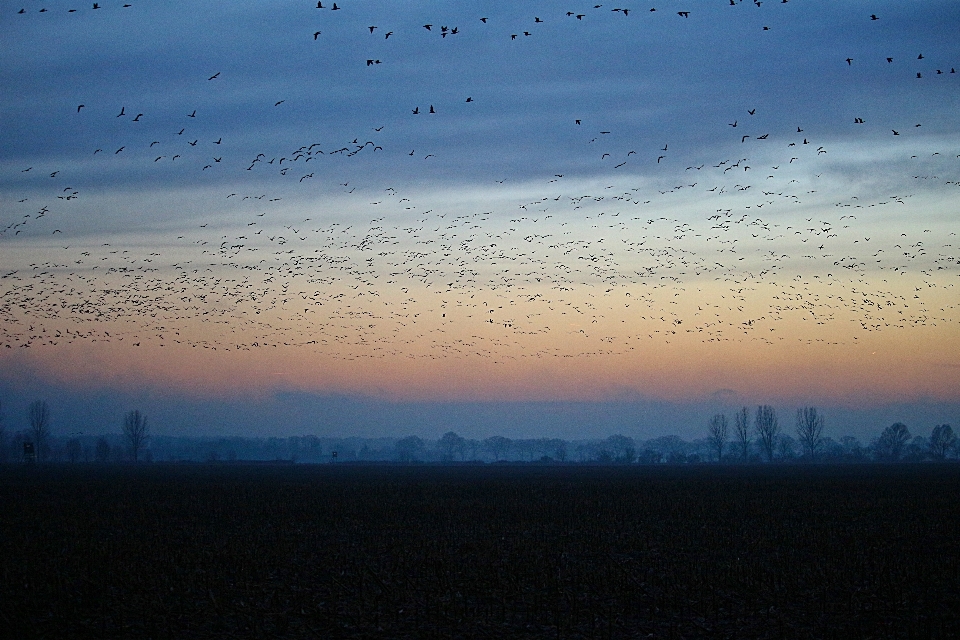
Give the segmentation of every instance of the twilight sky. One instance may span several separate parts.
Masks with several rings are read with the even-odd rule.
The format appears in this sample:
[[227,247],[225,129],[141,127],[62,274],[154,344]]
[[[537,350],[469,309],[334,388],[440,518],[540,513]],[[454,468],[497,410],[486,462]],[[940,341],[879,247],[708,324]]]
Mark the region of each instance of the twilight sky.
[[[960,73],[960,6],[955,2],[666,0],[627,5],[553,0],[522,2],[241,2],[17,0],[0,4],[0,358],[0,400],[8,406],[45,396],[66,424],[76,412],[113,430],[128,403],[162,415],[170,432],[381,434],[399,407],[428,407],[434,418],[395,429],[437,436],[470,412],[513,417],[513,435],[573,435],[583,407],[620,416],[590,427],[597,435],[701,432],[710,413],[744,404],[772,403],[788,413],[808,403],[826,408],[829,432],[870,431],[870,420],[902,419],[925,433],[933,423],[960,421]],[[497,431],[502,418],[473,422],[477,437]],[[203,412],[228,405],[232,416],[199,420]],[[550,423],[538,406],[573,412]],[[282,419],[263,407],[300,406]],[[342,419],[344,398],[362,410]]]

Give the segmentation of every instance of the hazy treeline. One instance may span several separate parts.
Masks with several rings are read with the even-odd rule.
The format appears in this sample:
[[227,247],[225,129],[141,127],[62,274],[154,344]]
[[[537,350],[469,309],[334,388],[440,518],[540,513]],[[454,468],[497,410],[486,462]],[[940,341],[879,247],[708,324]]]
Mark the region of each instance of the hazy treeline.
[[879,431],[867,444],[852,436],[824,437],[825,416],[814,407],[800,408],[791,423],[782,422],[774,408],[764,404],[753,410],[744,406],[733,415],[715,414],[704,427],[705,437],[688,441],[672,434],[642,441],[618,433],[603,439],[566,440],[557,438],[509,438],[497,435],[481,439],[465,438],[450,430],[434,441],[413,435],[399,438],[321,437],[310,435],[283,437],[177,437],[151,433],[147,417],[134,409],[118,420],[117,432],[97,435],[56,433],[48,405],[39,399],[30,405],[23,428],[11,429],[12,420],[0,414],[0,462],[19,462],[27,459],[25,443],[32,443],[34,461],[65,463],[186,462],[226,463],[240,461],[313,463],[389,462],[398,463],[508,463],[653,464],[823,462],[841,463],[946,461],[960,459],[960,443],[949,424],[934,425],[928,432],[915,433],[899,421]]

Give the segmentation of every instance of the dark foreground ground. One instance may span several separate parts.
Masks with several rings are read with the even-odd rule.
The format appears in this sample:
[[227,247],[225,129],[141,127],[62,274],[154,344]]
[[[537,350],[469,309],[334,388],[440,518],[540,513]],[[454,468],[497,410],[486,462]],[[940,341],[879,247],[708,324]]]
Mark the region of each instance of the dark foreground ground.
[[632,637],[805,638],[960,638],[960,466],[714,468],[177,466],[0,468],[0,635],[7,637],[195,638],[199,637],[622,638]]

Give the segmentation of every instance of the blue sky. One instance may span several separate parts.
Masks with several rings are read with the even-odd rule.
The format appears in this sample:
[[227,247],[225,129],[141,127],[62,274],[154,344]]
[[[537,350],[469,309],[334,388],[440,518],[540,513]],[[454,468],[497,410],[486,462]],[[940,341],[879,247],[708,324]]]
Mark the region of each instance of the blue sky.
[[957,301],[960,74],[960,7],[950,2],[657,2],[632,6],[581,2],[337,2],[229,3],[135,1],[90,3],[26,0],[0,8],[0,277],[0,364],[13,395],[93,393],[121,398],[189,397],[201,404],[249,394],[263,399],[287,392],[377,399],[370,402],[612,402],[628,393],[665,409],[639,429],[680,428],[692,412],[710,413],[718,390],[731,390],[738,402],[833,406],[850,420],[893,403],[920,420],[956,421],[960,372]]

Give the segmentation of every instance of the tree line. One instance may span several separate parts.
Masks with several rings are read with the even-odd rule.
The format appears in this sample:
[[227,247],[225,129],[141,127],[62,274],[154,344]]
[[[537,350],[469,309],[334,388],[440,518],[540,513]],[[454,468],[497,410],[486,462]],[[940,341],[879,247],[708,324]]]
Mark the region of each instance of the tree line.
[[[768,405],[759,405],[754,413],[752,422],[749,407],[743,406],[734,414],[733,429],[728,428],[729,423],[725,414],[716,414],[710,419],[707,430],[707,439],[716,462],[726,460],[751,461],[758,453],[762,460],[769,463],[778,459],[831,460],[837,458],[836,442],[824,435],[825,416],[815,406],[796,409],[794,432],[796,440],[781,428],[775,408]],[[929,460],[942,461],[960,456],[960,443],[949,424],[940,424],[933,427],[929,437],[911,435],[908,427],[900,421],[885,428],[856,456],[880,462],[917,461]],[[841,448],[852,452],[858,446],[849,435],[841,438]]]
[[[66,438],[54,436],[52,429],[51,411],[47,402],[42,399],[31,402],[27,410],[27,428],[14,433],[10,444],[6,440],[6,428],[2,406],[0,401],[0,462],[8,461],[11,457],[15,459],[22,453],[22,459],[31,462],[64,461],[77,462],[85,458],[89,461],[106,462],[118,459],[116,453],[111,457],[111,444],[105,437],[101,436],[97,438],[93,456],[87,451],[85,456],[81,434],[72,434]],[[138,462],[146,448],[149,438],[149,429],[146,417],[138,410],[132,410],[123,417],[120,429],[125,445],[125,452],[134,463]],[[124,460],[128,456],[119,456]]]
[[717,413],[708,420],[704,437],[688,441],[672,434],[641,441],[619,433],[603,439],[513,438],[497,435],[481,439],[466,438],[451,430],[434,440],[413,435],[397,438],[335,438],[310,435],[285,437],[177,437],[152,434],[146,415],[134,408],[119,419],[117,432],[105,434],[54,434],[50,406],[41,399],[28,405],[25,428],[8,434],[0,403],[0,462],[26,461],[80,463],[200,462],[219,463],[254,461],[321,463],[378,462],[405,463],[543,463],[566,464],[686,464],[699,463],[742,464],[790,462],[916,462],[960,459],[960,442],[949,424],[936,424],[928,435],[913,435],[905,424],[897,422],[885,428],[866,445],[850,435],[834,439],[824,435],[825,415],[815,407],[797,408],[792,430],[782,426],[776,410],[769,405],[739,408],[729,420],[727,414]]

